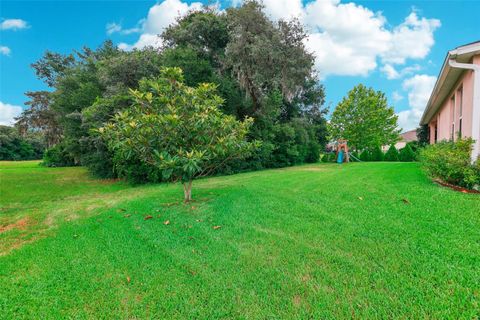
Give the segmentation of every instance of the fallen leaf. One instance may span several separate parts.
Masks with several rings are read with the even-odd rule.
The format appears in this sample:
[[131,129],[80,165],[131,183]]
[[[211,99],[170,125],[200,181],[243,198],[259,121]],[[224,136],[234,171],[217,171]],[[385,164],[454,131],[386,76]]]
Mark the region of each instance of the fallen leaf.
[[144,220],[148,220],[153,218],[153,216],[149,215],[148,215],[144,217]]
[[191,206],[191,209],[194,210],[197,208],[195,206]]
[[359,200],[363,200],[363,197],[358,197]]
[[130,283],[131,280],[129,276],[128,275],[126,279],[128,284],[129,283]]
[[167,219],[164,223],[164,225],[169,225],[170,223],[169,219],[168,221]]
[[216,230],[220,229],[222,227],[220,226],[213,226],[213,229]]

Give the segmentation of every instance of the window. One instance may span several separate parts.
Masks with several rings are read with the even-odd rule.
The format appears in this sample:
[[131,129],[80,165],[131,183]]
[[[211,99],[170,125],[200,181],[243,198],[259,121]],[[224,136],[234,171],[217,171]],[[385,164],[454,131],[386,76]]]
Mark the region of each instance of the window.
[[462,122],[463,116],[462,118],[463,112],[463,86],[461,86],[457,91],[457,96],[459,112],[459,117],[458,136],[461,138],[463,136],[462,125],[463,120]]

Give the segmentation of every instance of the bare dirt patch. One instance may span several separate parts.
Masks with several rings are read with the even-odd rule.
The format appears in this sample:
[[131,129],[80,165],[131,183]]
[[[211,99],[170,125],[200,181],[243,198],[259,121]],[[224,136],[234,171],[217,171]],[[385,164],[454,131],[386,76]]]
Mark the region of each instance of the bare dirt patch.
[[0,233],[3,233],[13,229],[24,230],[29,224],[29,219],[27,218],[22,218],[14,223],[1,226],[0,227]]

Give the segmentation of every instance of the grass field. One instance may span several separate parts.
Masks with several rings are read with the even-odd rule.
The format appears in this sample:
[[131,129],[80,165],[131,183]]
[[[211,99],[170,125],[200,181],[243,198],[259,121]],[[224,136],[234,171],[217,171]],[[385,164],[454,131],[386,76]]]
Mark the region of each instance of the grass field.
[[188,205],[182,203],[183,193],[180,185],[149,185],[133,187],[122,182],[94,180],[81,168],[41,168],[34,162],[2,162],[0,166],[0,318],[9,319],[109,318],[250,319],[317,319],[366,318],[478,319],[480,315],[480,195],[455,192],[433,184],[422,173],[416,163],[358,163],[346,165],[321,164],[203,179],[194,183],[193,195],[196,201]]

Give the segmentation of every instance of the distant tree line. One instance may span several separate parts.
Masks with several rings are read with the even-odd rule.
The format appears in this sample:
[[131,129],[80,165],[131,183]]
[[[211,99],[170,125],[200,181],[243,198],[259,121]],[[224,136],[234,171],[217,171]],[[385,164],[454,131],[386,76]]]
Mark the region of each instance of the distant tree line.
[[0,125],[0,160],[28,160],[39,159],[42,157],[45,147],[43,134],[36,132],[29,132],[24,134],[20,134],[19,130],[15,127]]
[[[84,48],[66,55],[47,51],[43,57],[32,65],[36,75],[50,87],[49,91],[28,92],[30,107],[18,119],[17,126],[24,132],[41,132],[48,148],[45,165],[62,165],[73,164],[87,166],[94,175],[104,178],[122,177],[134,182],[157,181],[162,179],[157,166],[142,160],[140,153],[118,160],[118,154],[113,151],[108,135],[98,133],[97,129],[103,127],[120,113],[131,109],[135,102],[130,90],[138,90],[143,79],[157,79],[166,67],[180,67],[183,71],[183,83],[195,89],[202,83],[213,83],[216,93],[222,100],[218,110],[241,122],[251,118],[252,122],[246,137],[248,141],[262,141],[247,158],[232,161],[211,173],[225,173],[256,169],[287,166],[301,163],[318,161],[320,151],[327,141],[326,111],[323,107],[325,94],[314,69],[314,56],[305,49],[304,42],[306,34],[297,20],[273,22],[267,18],[260,3],[256,1],[245,1],[242,6],[219,12],[210,8],[192,11],[181,17],[161,34],[163,48],[145,48],[140,50],[124,51],[107,41],[97,49]],[[170,135],[167,131],[158,134]]]

